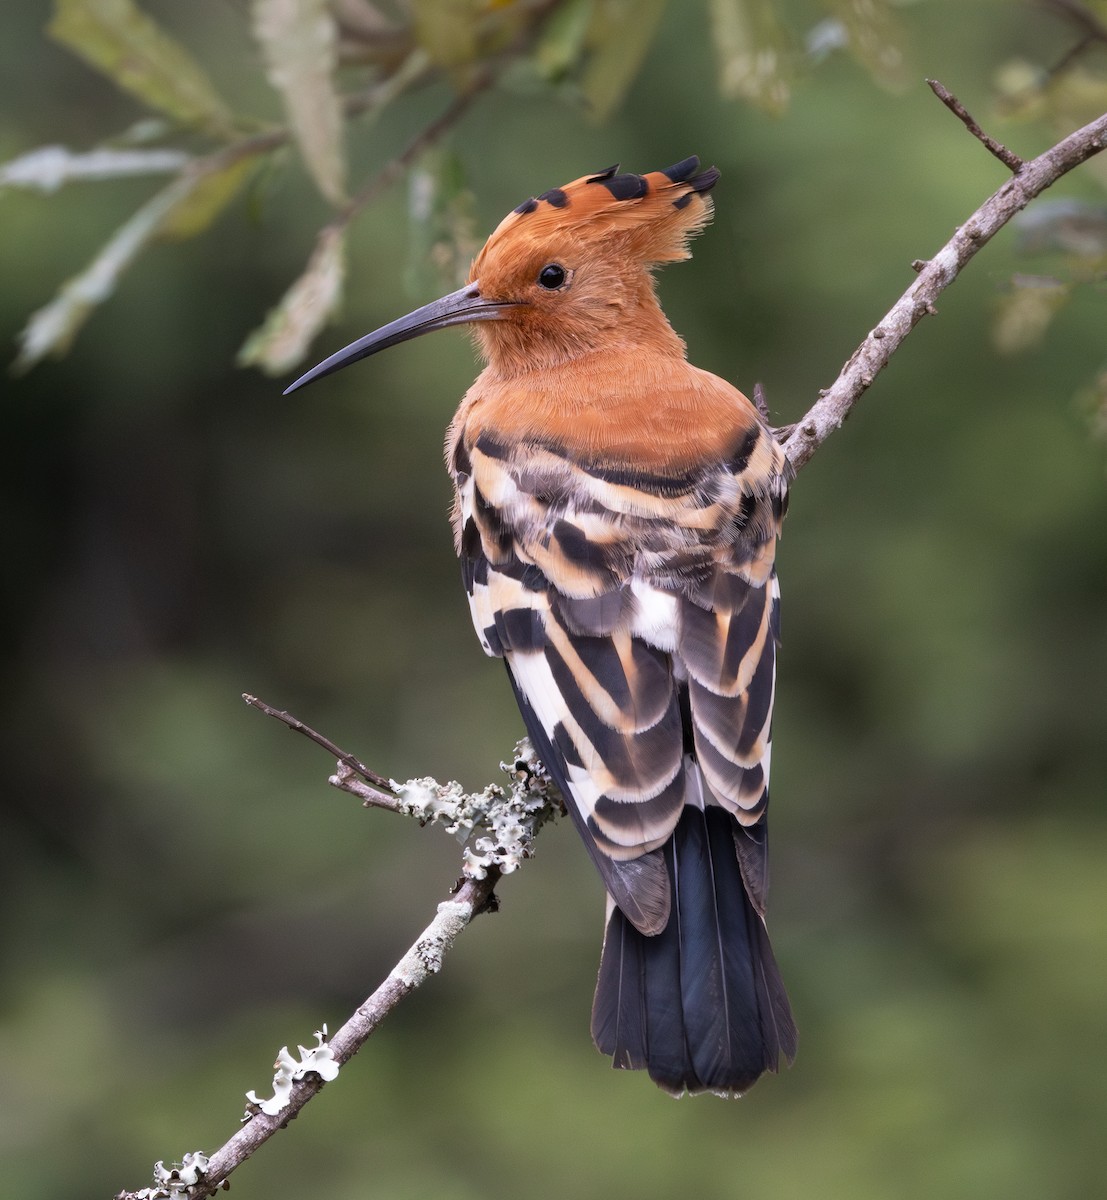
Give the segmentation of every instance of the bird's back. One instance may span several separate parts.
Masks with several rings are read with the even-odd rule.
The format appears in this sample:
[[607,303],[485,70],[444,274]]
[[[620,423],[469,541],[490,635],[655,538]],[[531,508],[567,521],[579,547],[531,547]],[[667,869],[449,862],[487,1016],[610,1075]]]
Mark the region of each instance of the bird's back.
[[[504,380],[487,371],[465,397],[447,451],[457,490],[456,529],[473,619],[487,653],[504,656],[530,734],[557,783],[613,899],[593,1025],[596,1041],[621,1066],[646,1066],[669,1089],[738,1092],[794,1050],[794,1028],[761,920],[766,882],[764,823],[767,801],[778,601],[773,562],[786,493],[784,456],[749,401],[731,386],[674,355],[627,354]],[[668,976],[670,996],[692,986],[718,993],[710,1004],[689,994],[688,1014],[709,1014],[706,1029],[685,1029],[679,1002],[664,1022],[644,1006],[643,972]],[[744,981],[727,983],[728,959],[741,966]],[[678,1047],[698,1045],[698,1064]]]

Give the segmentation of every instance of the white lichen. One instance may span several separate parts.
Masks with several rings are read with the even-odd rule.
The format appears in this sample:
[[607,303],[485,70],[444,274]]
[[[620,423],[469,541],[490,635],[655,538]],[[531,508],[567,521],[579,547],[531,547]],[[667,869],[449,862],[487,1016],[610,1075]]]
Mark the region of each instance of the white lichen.
[[463,844],[463,873],[470,878],[483,879],[493,865],[507,875],[533,854],[533,842],[540,828],[562,810],[558,795],[527,738],[517,743],[512,762],[499,764],[511,780],[508,789],[492,783],[479,792],[467,793],[456,780],[443,784],[427,776],[402,783],[391,781],[391,788],[401,801],[401,811],[426,823],[440,824]]
[[275,1073],[273,1081],[274,1095],[266,1100],[260,1100],[254,1091],[247,1092],[247,1098],[252,1110],[258,1110],[270,1116],[278,1115],[289,1104],[293,1084],[311,1073],[317,1074],[325,1082],[335,1079],[339,1072],[339,1064],[336,1060],[332,1049],[327,1040],[327,1028],[325,1024],[322,1029],[314,1033],[318,1045],[310,1048],[298,1046],[299,1058],[294,1058],[286,1047],[281,1048],[274,1063]]
[[186,1196],[189,1188],[202,1181],[205,1176],[209,1160],[203,1152],[195,1151],[183,1155],[181,1162],[166,1167],[162,1160],[155,1163],[153,1173],[154,1187],[141,1189],[134,1193],[134,1200],[171,1200]]
[[437,973],[441,967],[443,957],[465,925],[472,919],[473,909],[471,904],[458,901],[446,901],[438,905],[437,915],[418,940],[396,965],[389,975],[410,988],[418,987],[429,974]]

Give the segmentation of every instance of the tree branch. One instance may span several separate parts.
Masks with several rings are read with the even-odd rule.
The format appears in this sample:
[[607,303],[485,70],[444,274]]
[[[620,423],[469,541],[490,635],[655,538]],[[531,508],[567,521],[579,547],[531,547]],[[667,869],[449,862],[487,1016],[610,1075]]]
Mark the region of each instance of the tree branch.
[[935,79],[926,79],[927,84],[938,98],[964,123],[969,132],[981,142],[989,152],[1016,174],[1025,165],[1020,157],[984,132],[964,106],[941,82]]
[[250,1093],[243,1126],[211,1157],[199,1152],[182,1155],[182,1165],[168,1168],[156,1163],[154,1187],[118,1193],[114,1200],[201,1200],[225,1186],[227,1177],[291,1119],[351,1059],[394,1008],[441,967],[442,960],[462,930],[480,913],[495,909],[494,888],[504,874],[514,871],[529,854],[538,829],[556,814],[559,800],[527,740],[516,745],[511,762],[500,764],[511,779],[510,790],[493,784],[478,793],[466,794],[458,784],[417,778],[401,785],[383,777],[291,714],[244,692],[246,703],[313,741],[338,759],[338,772],[329,780],[334,786],[358,796],[367,806],[382,807],[419,819],[421,823],[439,823],[464,843],[462,875],[431,921],[377,989],[358,1008],[330,1040],[318,1033],[319,1045],[308,1051],[303,1047],[298,1061],[283,1047],[277,1057],[273,1097],[262,1101]]
[[[402,1000],[441,968],[442,958],[471,919],[493,906],[493,891],[502,873],[491,867],[483,879],[465,879],[451,896],[438,905],[437,914],[378,988],[358,1008],[328,1043],[333,1060],[340,1068],[356,1054],[382,1022]],[[279,1112],[248,1111],[246,1123],[217,1151],[206,1160],[200,1180],[180,1190],[164,1185],[116,1194],[115,1200],[155,1200],[159,1197],[187,1196],[191,1200],[201,1200],[223,1187],[229,1175],[280,1129],[284,1128],[324,1086],[320,1074],[311,1071],[293,1083]]]
[[1027,204],[1064,175],[1107,147],[1107,114],[1102,115],[1034,159],[1023,163],[1012,177],[990,197],[959,227],[952,238],[928,261],[913,264],[919,272],[917,279],[877,324],[843,367],[836,381],[803,416],[783,445],[795,472],[801,469],[830,434],[839,429],[851,410],[917,323],[926,315],[935,313],[934,303],[976,253]]
[[489,88],[496,78],[496,72],[486,68],[478,74],[466,91],[456,95],[447,107],[412,138],[408,145],[387,163],[354,195],[335,219],[321,232],[320,237],[332,228],[344,229],[367,206],[404,174],[420,155],[426,151],[458,122],[479,95]]
[[353,755],[344,751],[333,742],[284,710],[278,710],[251,694],[243,693],[242,698],[246,703],[282,723],[295,732],[299,732],[320,746],[337,759],[339,763],[362,777],[377,788],[391,791],[391,781],[374,772]]

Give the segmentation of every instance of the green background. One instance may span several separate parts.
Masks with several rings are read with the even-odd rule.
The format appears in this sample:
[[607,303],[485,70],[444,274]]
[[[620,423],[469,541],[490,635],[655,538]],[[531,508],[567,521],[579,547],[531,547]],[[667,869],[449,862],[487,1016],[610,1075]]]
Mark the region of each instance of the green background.
[[[796,483],[780,557],[785,630],[775,732],[771,930],[802,1034],[796,1065],[737,1102],[668,1099],[641,1076],[612,1072],[589,1045],[588,1017],[601,936],[602,890],[567,823],[543,833],[537,859],[501,885],[502,911],[466,932],[441,975],[409,1000],[302,1116],[233,1178],[236,1196],[510,1197],[1087,1197],[1101,1191],[1107,1085],[1107,787],[1107,485],[1087,392],[1105,360],[1104,292],[1083,288],[1036,349],[1001,358],[990,329],[1008,277],[1027,266],[1009,229],[973,263]],[[500,665],[480,655],[451,551],[441,433],[476,368],[465,337],[453,331],[394,351],[286,400],[277,382],[231,367],[235,349],[301,268],[326,209],[295,164],[201,240],[152,249],[63,360],[0,384],[3,595],[0,852],[0,1179],[21,1200],[107,1195],[143,1184],[152,1161],[219,1146],[236,1126],[248,1087],[266,1093],[274,1051],[343,1021],[427,921],[458,870],[457,848],[439,832],[372,811],[327,787],[328,757],[241,704],[242,690],[294,711],[387,775],[490,781],[522,730]],[[760,379],[781,422],[798,418],[929,255],[1006,174],[932,97],[922,78],[937,75],[1015,149],[1030,156],[1056,140],[1048,124],[1008,125],[990,116],[994,72],[1012,57],[1059,59],[1073,34],[1047,12],[1017,3],[930,0],[901,10],[911,64],[901,93],[884,93],[848,58],[832,58],[801,87],[780,121],[718,96],[706,17],[699,4],[674,4],[622,109],[602,126],[548,94],[486,94],[449,141],[469,176],[482,233],[522,198],[613,162],[648,171],[694,153],[722,168],[715,225],[661,281],[662,299],[693,360],[748,389]],[[0,160],[55,140],[81,149],[141,115],[133,103],[40,34],[44,5],[8,0],[0,24]],[[144,180],[0,196],[0,323],[4,344],[157,185]],[[432,296],[404,290],[409,234],[401,186],[357,222],[344,318],[318,341],[318,357]],[[240,5],[152,5],[238,103],[275,116]],[[354,180],[395,152],[448,98],[442,88],[407,101],[354,143]],[[1087,170],[1055,191],[1102,201]]]

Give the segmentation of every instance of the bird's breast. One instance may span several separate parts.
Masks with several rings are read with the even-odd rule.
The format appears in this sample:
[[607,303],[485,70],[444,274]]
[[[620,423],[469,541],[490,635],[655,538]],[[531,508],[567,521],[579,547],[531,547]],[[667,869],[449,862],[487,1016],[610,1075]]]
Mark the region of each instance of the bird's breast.
[[626,353],[594,354],[553,369],[503,379],[484,371],[465,398],[452,427],[452,441],[472,446],[483,433],[505,445],[530,444],[556,445],[571,460],[609,472],[643,473],[679,482],[680,478],[708,463],[725,461],[761,423],[752,404],[733,386],[675,356]]

